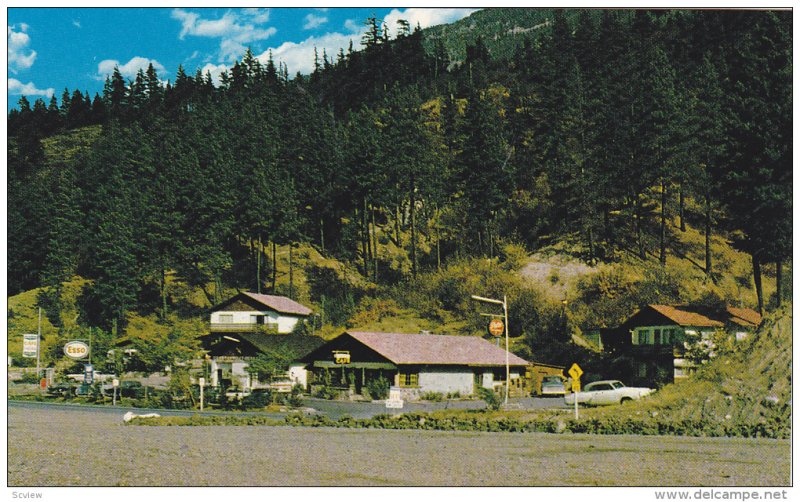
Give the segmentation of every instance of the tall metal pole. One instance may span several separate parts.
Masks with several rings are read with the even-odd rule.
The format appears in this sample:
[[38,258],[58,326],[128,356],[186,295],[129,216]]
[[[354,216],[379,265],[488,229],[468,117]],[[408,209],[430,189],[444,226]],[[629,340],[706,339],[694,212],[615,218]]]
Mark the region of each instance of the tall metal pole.
[[505,405],[508,405],[509,394],[510,380],[509,350],[509,343],[508,312],[506,295],[504,295],[503,302],[504,314],[505,326],[506,355],[505,353],[506,360],[506,378],[505,401]]
[[37,364],[36,377],[38,381],[40,377],[40,355],[41,349],[40,351],[41,343],[41,324],[42,310],[39,306],[38,313],[38,320],[37,343]]

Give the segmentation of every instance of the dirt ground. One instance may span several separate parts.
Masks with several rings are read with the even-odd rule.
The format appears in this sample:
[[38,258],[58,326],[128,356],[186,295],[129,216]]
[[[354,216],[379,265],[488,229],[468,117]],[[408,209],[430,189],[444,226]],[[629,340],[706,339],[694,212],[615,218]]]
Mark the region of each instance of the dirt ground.
[[123,425],[121,414],[85,409],[9,405],[8,410],[8,486],[60,486],[444,486],[786,486],[790,484],[790,440],[757,440],[714,438],[563,435],[520,433],[488,433],[327,429],[243,426],[237,427],[151,427]]

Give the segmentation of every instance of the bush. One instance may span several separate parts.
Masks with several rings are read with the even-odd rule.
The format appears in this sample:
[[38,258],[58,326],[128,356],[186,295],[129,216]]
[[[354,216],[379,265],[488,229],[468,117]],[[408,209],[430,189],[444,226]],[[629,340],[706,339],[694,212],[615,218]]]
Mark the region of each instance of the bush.
[[502,402],[499,396],[492,390],[481,387],[479,389],[479,395],[486,403],[488,410],[498,410]]
[[440,392],[429,391],[424,393],[420,396],[421,400],[436,402],[440,402],[444,400],[444,395]]
[[272,392],[267,389],[256,389],[248,395],[243,398],[241,404],[245,408],[263,408],[272,403]]
[[370,397],[374,400],[382,400],[388,398],[390,386],[389,382],[382,374],[378,378],[369,380],[365,386]]
[[23,372],[21,378],[15,380],[16,383],[39,383],[39,377],[36,372]]
[[295,384],[292,388],[291,393],[288,395],[284,396],[282,400],[284,404],[295,408],[303,406],[303,388],[299,384]]

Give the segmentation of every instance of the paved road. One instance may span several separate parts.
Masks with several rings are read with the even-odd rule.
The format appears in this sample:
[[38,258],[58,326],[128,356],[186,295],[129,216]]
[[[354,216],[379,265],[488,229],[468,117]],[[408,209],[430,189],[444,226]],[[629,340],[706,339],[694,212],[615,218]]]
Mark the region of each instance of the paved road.
[[123,425],[121,413],[125,408],[96,408],[9,402],[7,467],[9,487],[30,486],[352,486],[361,485],[416,486],[581,486],[604,485],[629,486],[788,486],[791,482],[791,442],[787,440],[720,438],[614,436],[563,434],[420,431],[248,426],[151,427]]

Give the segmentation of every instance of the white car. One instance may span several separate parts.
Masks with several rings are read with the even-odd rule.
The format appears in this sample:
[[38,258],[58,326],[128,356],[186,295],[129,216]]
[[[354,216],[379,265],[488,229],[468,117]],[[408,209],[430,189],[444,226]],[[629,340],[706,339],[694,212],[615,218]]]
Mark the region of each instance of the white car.
[[588,383],[583,390],[579,392],[569,394],[565,396],[565,404],[574,406],[577,395],[578,404],[593,405],[591,406],[620,404],[628,401],[637,400],[655,391],[649,388],[632,387],[628,387],[618,380],[605,380]]

